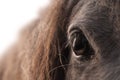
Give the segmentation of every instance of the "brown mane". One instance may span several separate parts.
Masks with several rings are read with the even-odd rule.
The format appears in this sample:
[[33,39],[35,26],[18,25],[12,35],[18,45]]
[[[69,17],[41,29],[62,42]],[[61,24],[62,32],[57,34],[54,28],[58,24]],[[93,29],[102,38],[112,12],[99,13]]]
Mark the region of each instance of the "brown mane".
[[[73,7],[76,3],[77,1],[72,2],[72,4],[70,3],[66,0],[65,1],[61,0],[55,0],[44,13],[45,13],[44,18],[43,16],[40,20],[39,17],[37,20],[33,21],[27,29],[23,31],[23,34],[21,39],[14,48],[11,49],[11,54],[7,55],[5,59],[1,62],[5,65],[3,67],[1,64],[0,69],[0,80],[40,80],[56,80],[57,74],[57,69],[53,70],[55,67],[65,64],[60,61],[60,57],[59,54],[61,54],[61,55],[65,53],[64,49],[66,44],[65,39],[67,38],[66,31],[66,26],[69,19],[70,14]],[[67,5],[66,7],[66,4],[71,4],[69,6]],[[60,69],[63,70],[63,68]],[[63,72],[64,71],[60,72],[63,73]],[[61,75],[62,77],[62,74]]]
[[[69,24],[71,14],[75,12],[72,12],[73,9],[79,0],[54,0],[52,4],[44,11],[44,14],[42,18],[39,18],[34,21],[30,24],[28,26],[23,32],[23,33],[21,36],[21,38],[15,46],[9,51],[10,53],[6,55],[0,63],[0,80],[64,80],[66,72],[67,69],[65,65],[67,65],[69,60],[68,61],[69,57],[69,49],[70,48],[66,47],[67,43],[67,28]],[[109,4],[103,0],[101,0],[99,4],[106,5],[104,6],[109,6]],[[118,9],[118,4],[117,3],[110,6],[114,9]],[[120,18],[114,22],[119,26],[120,26],[120,24],[118,24],[120,20]],[[113,15],[111,11],[111,16]],[[120,0],[115,0],[118,1]],[[58,77],[59,75],[59,79]]]

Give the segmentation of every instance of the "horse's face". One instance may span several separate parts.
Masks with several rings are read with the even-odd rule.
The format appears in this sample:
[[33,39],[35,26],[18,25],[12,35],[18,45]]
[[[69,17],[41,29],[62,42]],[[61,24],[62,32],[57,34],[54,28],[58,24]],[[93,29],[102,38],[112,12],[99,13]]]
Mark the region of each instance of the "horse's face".
[[117,25],[116,20],[117,17],[115,15],[116,13],[120,13],[120,10],[117,12],[112,11],[112,8],[105,6],[94,1],[92,2],[88,2],[84,5],[81,6],[83,7],[79,7],[79,3],[78,6],[77,4],[73,12],[72,19],[72,20],[69,27],[68,28],[68,38],[70,42],[71,51],[70,54],[70,60],[68,69],[66,77],[66,80],[120,80],[120,38],[119,28],[120,26]]

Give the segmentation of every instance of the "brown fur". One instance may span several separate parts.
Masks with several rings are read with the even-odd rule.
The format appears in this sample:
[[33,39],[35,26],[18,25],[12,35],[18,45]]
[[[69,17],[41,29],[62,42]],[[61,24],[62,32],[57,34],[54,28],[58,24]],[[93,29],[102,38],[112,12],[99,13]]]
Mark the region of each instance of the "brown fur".
[[[44,13],[45,13],[44,17],[43,17],[40,19],[34,21],[33,24],[30,24],[27,29],[23,31],[23,34],[21,40],[18,41],[17,46],[17,47],[12,48],[10,53],[6,55],[2,61],[0,68],[0,80],[55,80],[56,72],[55,70],[51,71],[53,68],[59,65],[60,65],[59,57],[58,52],[61,50],[58,50],[59,44],[61,48],[62,47],[64,46],[60,44],[62,43],[63,45],[64,40],[59,41],[59,39],[65,37],[66,35],[64,31],[65,31],[66,22],[67,22],[70,12],[71,12],[69,8],[71,7],[72,9],[72,6],[68,7],[68,9],[66,9],[65,5],[69,3],[67,2],[69,1],[55,0],[48,8]],[[58,32],[59,29],[63,34],[65,36],[61,36]],[[56,62],[57,61],[59,62]]]
[[[12,49],[10,49],[9,54],[5,55],[1,61],[0,64],[0,80],[65,80],[66,72],[67,72],[67,68],[66,66],[69,62],[70,51],[69,47],[66,47],[66,46],[68,42],[67,35],[67,30],[72,21],[76,21],[73,19],[76,17],[76,13],[79,14],[76,9],[80,9],[84,4],[85,6],[88,0],[52,0],[53,3],[44,11],[44,14],[42,18],[39,18],[32,22],[32,24],[29,24],[27,28],[23,31],[20,39],[17,44],[14,45]],[[101,5],[109,7],[114,11],[116,11],[116,13],[111,11],[110,15],[111,15],[110,19],[111,21],[113,20],[112,16],[118,17],[114,19],[115,28],[116,30],[120,29],[120,14],[117,14],[120,12],[117,12],[120,7],[119,0],[114,0],[117,2],[111,1],[113,0],[98,0],[96,5]],[[80,2],[80,4],[78,8],[77,7],[78,2]],[[92,44],[94,42],[90,41],[92,46]],[[93,46],[96,50],[97,48],[94,47],[94,44]],[[85,33],[84,28],[83,31]],[[90,37],[92,36],[87,35]],[[110,1],[112,2],[110,3],[109,1]],[[93,1],[95,0],[90,0]],[[77,17],[79,16],[78,14]],[[98,44],[97,47],[99,46]]]

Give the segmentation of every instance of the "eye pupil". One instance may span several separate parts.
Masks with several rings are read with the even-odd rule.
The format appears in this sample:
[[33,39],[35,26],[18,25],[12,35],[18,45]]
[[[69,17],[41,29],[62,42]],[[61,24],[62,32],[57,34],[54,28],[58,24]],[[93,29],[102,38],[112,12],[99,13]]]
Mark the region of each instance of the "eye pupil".
[[78,50],[84,48],[83,41],[83,40],[78,37],[79,38],[75,38],[73,41],[73,48],[74,50]]

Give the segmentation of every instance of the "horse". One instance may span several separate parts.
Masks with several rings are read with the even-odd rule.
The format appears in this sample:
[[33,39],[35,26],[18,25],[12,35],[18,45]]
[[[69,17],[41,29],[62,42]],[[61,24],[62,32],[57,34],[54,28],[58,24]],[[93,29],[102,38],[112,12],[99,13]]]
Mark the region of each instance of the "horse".
[[44,9],[42,16],[39,17],[31,22],[22,32],[20,38],[17,43],[13,45],[13,46],[1,60],[0,63],[0,80],[120,80],[120,24],[120,0],[52,0],[51,3],[45,11]]

